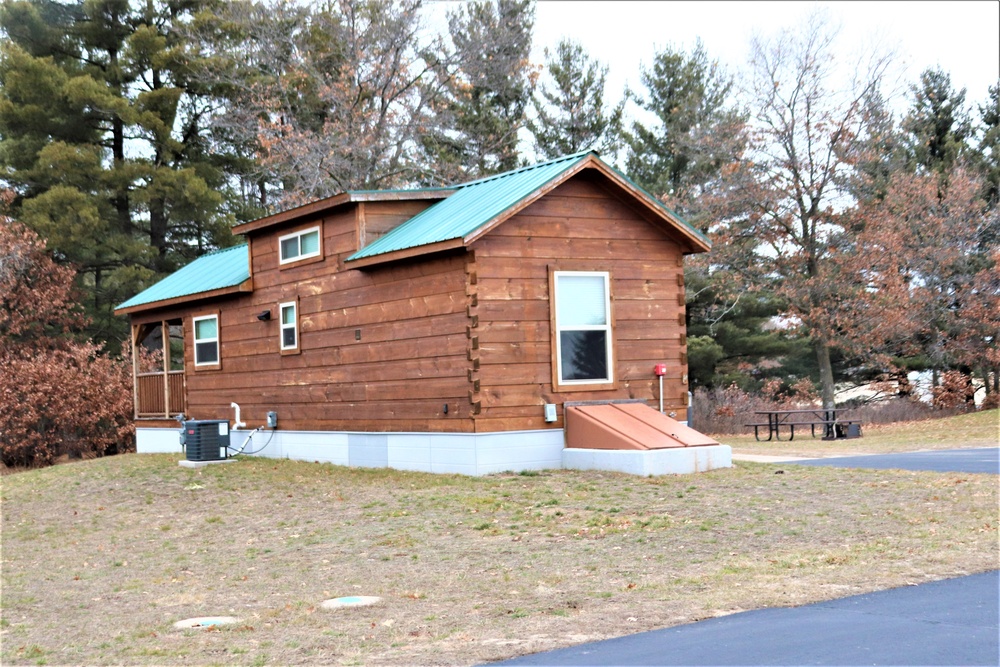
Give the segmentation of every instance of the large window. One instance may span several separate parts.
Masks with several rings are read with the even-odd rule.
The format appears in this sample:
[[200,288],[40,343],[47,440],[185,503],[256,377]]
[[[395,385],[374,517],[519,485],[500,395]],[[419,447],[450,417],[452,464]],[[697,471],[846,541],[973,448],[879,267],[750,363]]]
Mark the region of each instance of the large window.
[[217,314],[193,318],[195,366],[210,366],[219,364],[219,328]]
[[605,384],[613,382],[613,365],[609,274],[605,272],[555,271],[553,277],[555,304],[554,310],[555,354],[557,385]]
[[314,227],[279,237],[279,245],[280,263],[283,264],[308,258],[319,256],[321,251],[320,242],[320,227]]
[[280,319],[280,330],[281,342],[280,346],[282,351],[292,351],[298,349],[297,314],[297,306],[296,302],[287,302],[279,305]]

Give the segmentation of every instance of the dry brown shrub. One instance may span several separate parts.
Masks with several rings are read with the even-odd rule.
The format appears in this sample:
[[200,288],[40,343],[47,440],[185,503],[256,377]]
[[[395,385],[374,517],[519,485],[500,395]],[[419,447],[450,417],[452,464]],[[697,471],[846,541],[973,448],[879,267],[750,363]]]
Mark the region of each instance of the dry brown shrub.
[[987,395],[982,402],[981,409],[995,409],[1000,408],[1000,394],[994,392]]
[[76,340],[73,335],[84,321],[73,298],[73,270],[55,263],[46,251],[44,243],[34,232],[0,214],[0,399],[0,461],[7,466],[26,467],[50,464],[60,456],[81,457],[135,450],[130,362],[109,357],[93,342]]
[[971,400],[974,390],[970,376],[958,371],[947,371],[941,375],[941,384],[933,388],[933,405],[938,408],[947,409],[974,405]]

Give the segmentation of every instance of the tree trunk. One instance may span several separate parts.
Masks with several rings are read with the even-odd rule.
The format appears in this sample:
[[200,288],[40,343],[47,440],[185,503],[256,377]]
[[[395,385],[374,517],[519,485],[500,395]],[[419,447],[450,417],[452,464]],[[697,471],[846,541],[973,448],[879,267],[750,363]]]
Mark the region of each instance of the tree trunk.
[[150,225],[150,244],[156,250],[157,254],[154,260],[154,268],[159,272],[166,272],[166,243],[167,223],[164,203],[161,198],[155,198],[149,203]]
[[820,384],[822,401],[824,409],[831,409],[835,408],[835,391],[834,382],[830,352],[830,348],[826,341],[822,339],[816,338],[813,342],[814,350],[816,354],[820,375]]
[[[127,188],[123,186],[112,198],[112,204],[116,210],[118,227],[120,232],[127,234],[132,232],[130,205]],[[124,145],[125,141],[124,134],[124,122],[116,116],[112,121],[112,138],[113,168],[120,168],[125,164]]]

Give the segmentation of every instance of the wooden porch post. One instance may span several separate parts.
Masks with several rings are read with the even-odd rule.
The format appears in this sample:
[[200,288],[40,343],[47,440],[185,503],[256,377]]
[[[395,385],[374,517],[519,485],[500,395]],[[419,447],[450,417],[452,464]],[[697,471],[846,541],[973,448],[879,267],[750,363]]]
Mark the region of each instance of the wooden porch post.
[[165,404],[164,417],[170,418],[170,389],[169,374],[171,365],[170,352],[169,325],[166,321],[161,321],[161,336],[163,348],[163,376]]
[[138,386],[138,373],[137,344],[138,346],[137,338],[141,329],[141,325],[133,325],[131,338],[132,356],[133,384],[134,418],[138,419],[139,413]]

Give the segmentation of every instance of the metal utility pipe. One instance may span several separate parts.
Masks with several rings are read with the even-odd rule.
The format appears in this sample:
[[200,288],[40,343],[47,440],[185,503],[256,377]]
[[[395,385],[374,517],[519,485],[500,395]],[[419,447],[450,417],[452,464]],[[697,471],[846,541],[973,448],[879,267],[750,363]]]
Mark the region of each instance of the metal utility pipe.
[[241,421],[241,411],[240,406],[236,403],[232,401],[231,407],[235,409],[235,423],[233,428],[236,430],[240,429],[246,426],[246,423]]

